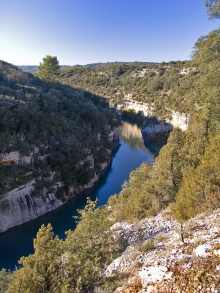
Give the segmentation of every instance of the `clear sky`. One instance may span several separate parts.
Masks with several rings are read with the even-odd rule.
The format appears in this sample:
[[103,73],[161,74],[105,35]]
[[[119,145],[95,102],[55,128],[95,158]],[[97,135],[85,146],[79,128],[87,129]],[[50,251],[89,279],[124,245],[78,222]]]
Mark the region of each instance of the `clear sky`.
[[217,22],[208,20],[203,0],[0,0],[0,59],[16,65],[38,65],[46,55],[57,56],[60,64],[65,65],[86,64],[90,63],[120,61],[135,61],[158,62],[176,60],[189,60],[194,44],[200,36],[206,34],[217,27]]

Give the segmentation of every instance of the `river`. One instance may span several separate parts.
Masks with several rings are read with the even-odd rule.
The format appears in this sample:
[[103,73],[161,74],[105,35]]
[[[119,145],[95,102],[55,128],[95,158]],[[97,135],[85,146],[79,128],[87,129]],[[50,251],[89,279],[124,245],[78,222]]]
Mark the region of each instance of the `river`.
[[124,121],[119,133],[120,143],[118,148],[115,152],[111,163],[104,174],[96,185],[90,190],[85,192],[80,196],[71,200],[58,209],[43,216],[35,220],[14,228],[0,235],[0,269],[3,268],[14,270],[18,264],[17,262],[21,256],[26,256],[34,252],[33,245],[33,239],[42,224],[52,223],[54,233],[61,238],[65,238],[65,231],[75,228],[75,221],[72,217],[77,214],[76,210],[84,207],[88,196],[93,200],[98,199],[98,205],[102,205],[106,203],[109,197],[114,194],[120,192],[123,182],[129,178],[129,173],[140,166],[142,162],[148,162],[150,165],[153,161],[154,155],[144,144],[141,133],[141,130],[138,125],[127,121]]

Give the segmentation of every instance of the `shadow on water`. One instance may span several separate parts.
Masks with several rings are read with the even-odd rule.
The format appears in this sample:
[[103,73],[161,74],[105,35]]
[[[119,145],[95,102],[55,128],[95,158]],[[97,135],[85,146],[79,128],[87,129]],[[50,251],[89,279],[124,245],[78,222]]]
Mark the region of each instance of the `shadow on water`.
[[14,269],[17,262],[21,256],[26,256],[34,252],[33,247],[33,239],[42,224],[46,225],[52,223],[54,234],[59,236],[61,239],[65,238],[65,231],[75,228],[75,221],[72,216],[77,215],[77,209],[83,209],[86,203],[86,198],[89,197],[93,200],[98,199],[98,205],[102,205],[106,203],[111,195],[115,194],[120,192],[123,182],[129,179],[129,173],[140,166],[142,162],[147,162],[151,164],[153,162],[154,154],[145,147],[142,137],[140,128],[137,124],[124,121],[120,131],[120,142],[119,146],[115,151],[111,163],[107,168],[103,175],[93,188],[86,191],[71,200],[58,209],[38,218],[35,220],[14,228],[0,235],[0,268]]

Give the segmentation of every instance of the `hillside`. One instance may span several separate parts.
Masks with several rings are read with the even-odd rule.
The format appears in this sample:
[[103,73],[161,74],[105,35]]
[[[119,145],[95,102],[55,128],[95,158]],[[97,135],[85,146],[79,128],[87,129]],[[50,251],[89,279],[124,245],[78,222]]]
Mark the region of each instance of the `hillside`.
[[[111,142],[106,134],[108,127],[113,131],[119,122],[114,110],[108,109],[108,104],[138,119],[146,118],[142,133],[145,135],[151,127],[155,133],[161,133],[162,126],[169,127],[169,135],[166,145],[162,147],[152,166],[144,164],[130,174],[129,181],[125,183],[121,192],[110,197],[106,205],[97,207],[89,198],[84,209],[78,210],[77,225],[74,231],[70,230],[66,232],[66,239],[62,240],[55,236],[51,225],[41,227],[34,240],[34,253],[19,260],[20,267],[10,275],[3,269],[0,273],[0,283],[3,292],[12,293],[35,292],[92,293],[209,292],[220,293],[220,243],[219,239],[220,199],[220,30],[219,28],[199,38],[194,48],[192,61],[183,62],[179,61],[166,63],[135,66],[131,64],[115,64],[100,68],[73,67],[63,70],[57,83],[45,83],[3,62],[1,79],[2,91],[2,116],[1,148],[4,155],[1,167],[2,178],[7,184],[1,185],[3,197],[16,183],[29,185],[31,175],[36,174],[39,190],[48,190],[48,198],[50,199],[51,178],[56,178],[56,198],[68,196],[67,190],[90,182],[82,181],[94,178],[96,170],[101,171],[104,163],[110,159]],[[219,18],[219,1],[206,1],[211,17]],[[18,149],[20,155],[19,164],[5,153],[11,153]],[[181,122],[185,127],[174,123],[174,117],[184,118]],[[22,165],[31,155],[35,164],[30,163]],[[2,205],[2,209],[8,209],[7,203]],[[72,165],[78,168],[76,173]],[[24,117],[28,117],[29,124]]]
[[59,83],[44,82],[29,73],[24,73],[16,67],[5,62],[0,61],[0,153],[1,157],[0,172],[0,211],[1,215],[0,226],[0,232],[14,226],[35,218],[59,206],[66,201],[94,183],[98,178],[100,174],[110,161],[113,143],[114,132],[120,122],[115,113],[104,99]]
[[[11,275],[7,275],[5,271],[1,271],[4,284],[11,278],[8,292],[95,292],[133,292],[197,292],[219,292],[219,243],[220,171],[220,109],[219,58],[220,30],[216,30],[199,39],[195,46],[192,70],[184,64],[186,74],[181,77],[180,73],[184,68],[180,68],[176,71],[176,80],[184,80],[190,82],[183,92],[183,84],[174,82],[175,86],[170,88],[170,95],[166,98],[167,103],[162,103],[162,91],[151,90],[151,94],[155,99],[154,105],[158,105],[152,116],[157,114],[158,119],[166,118],[170,110],[176,112],[189,111],[190,120],[185,130],[175,127],[171,132],[165,146],[161,149],[152,166],[145,164],[130,174],[129,180],[119,194],[111,196],[107,204],[102,207],[96,207],[96,203],[89,200],[87,206],[79,212],[78,225],[74,231],[68,231],[66,240],[61,240],[54,236],[51,225],[41,227],[34,241],[35,253],[19,260],[22,267]],[[69,77],[65,75],[68,71],[79,88],[87,83],[86,75],[82,78],[84,70],[73,68],[63,72],[61,79],[63,83],[70,83]],[[136,86],[144,77],[133,77],[131,69],[128,80],[136,80]],[[135,91],[130,83],[125,94]],[[175,68],[169,69],[163,74],[167,74]],[[88,83],[90,90],[95,85]],[[58,84],[63,89],[69,86]],[[148,94],[145,103],[149,105]],[[102,85],[99,90],[104,94]],[[64,167],[62,171],[66,175]]]
[[[106,66],[101,68],[73,67],[62,70],[61,79],[62,82],[100,95],[108,99],[113,106],[120,108],[128,108],[130,103],[134,103],[142,105],[147,103],[148,109],[148,114],[145,110],[145,116],[149,115],[154,115],[162,118],[169,117],[171,113],[170,109],[182,112],[187,112],[193,109],[195,101],[192,94],[197,81],[199,71],[197,66],[192,61],[176,62],[172,61],[167,63],[153,64],[144,64],[136,65],[131,63],[113,64],[106,64]],[[184,94],[184,104],[182,99]],[[188,98],[191,93],[190,99]]]
[[[83,65],[76,65],[73,67],[80,68],[104,68],[110,65],[118,65],[118,66],[126,64],[128,65],[130,64],[134,66],[146,65],[153,64],[158,64],[155,62],[139,62],[135,61],[137,62],[125,62],[127,63],[122,62],[118,62],[98,63],[94,63]],[[37,72],[38,70],[38,66],[36,65],[23,65],[21,66],[16,66],[20,69],[25,72],[27,72],[32,73],[32,74]],[[67,65],[60,65],[61,69],[66,69],[73,66]]]

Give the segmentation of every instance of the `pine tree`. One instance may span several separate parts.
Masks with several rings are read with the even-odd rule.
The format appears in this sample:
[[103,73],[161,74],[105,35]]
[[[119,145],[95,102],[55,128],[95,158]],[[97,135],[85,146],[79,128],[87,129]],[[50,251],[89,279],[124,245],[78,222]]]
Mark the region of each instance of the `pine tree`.
[[220,17],[220,0],[206,0],[205,3],[206,7],[208,8],[207,13],[209,14],[209,18],[212,19],[219,19]]
[[65,281],[62,279],[66,277],[62,270],[62,266],[64,266],[64,262],[62,258],[62,241],[57,237],[53,239],[52,225],[51,227],[50,223],[46,228],[43,224],[38,232],[35,240],[34,238],[34,243],[35,253],[26,257],[22,257],[19,262],[24,266],[13,274],[11,284],[10,282],[8,293],[14,293],[33,292],[38,293],[55,292],[68,292],[67,290],[65,291]]
[[40,63],[38,70],[38,73],[36,74],[39,78],[47,80],[52,80],[57,77],[60,73],[60,70],[59,61],[58,61],[56,56],[51,56],[47,55],[44,59],[43,57],[43,63]]

